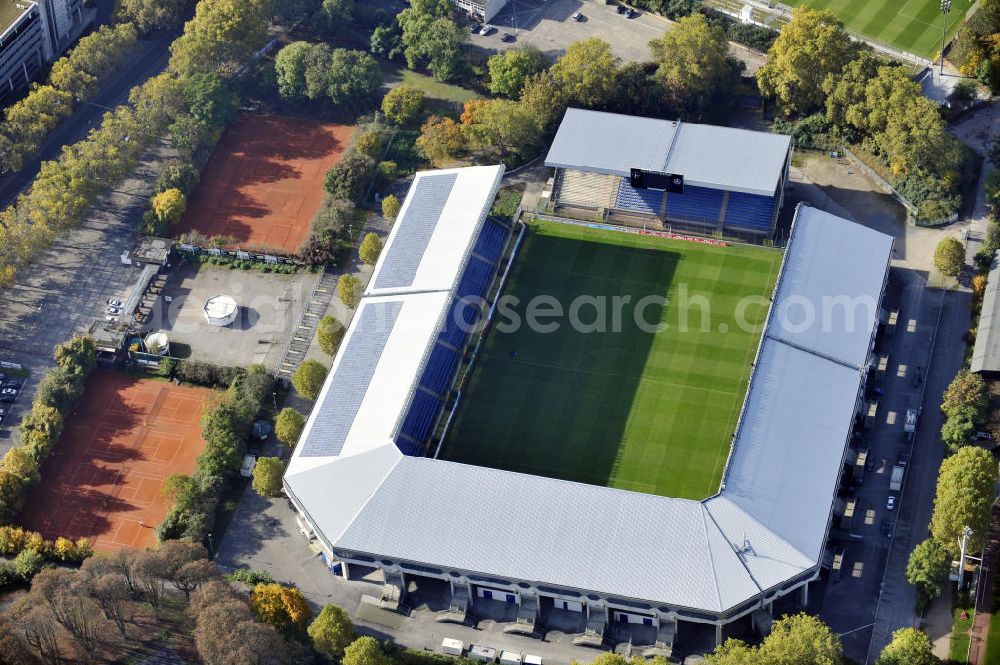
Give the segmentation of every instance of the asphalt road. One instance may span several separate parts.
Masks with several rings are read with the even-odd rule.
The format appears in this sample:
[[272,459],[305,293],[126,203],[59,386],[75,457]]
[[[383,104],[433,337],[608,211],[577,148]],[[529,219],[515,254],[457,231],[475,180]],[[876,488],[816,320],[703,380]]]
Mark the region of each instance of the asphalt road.
[[169,45],[180,31],[156,33],[139,41],[137,50],[132,56],[127,67],[108,82],[92,100],[80,105],[72,115],[61,123],[49,136],[43,144],[40,157],[30,161],[17,173],[0,176],[0,208],[6,208],[37,176],[42,161],[56,158],[64,145],[72,144],[85,137],[88,132],[99,124],[101,116],[109,109],[125,101],[132,88],[164,70],[169,58]]

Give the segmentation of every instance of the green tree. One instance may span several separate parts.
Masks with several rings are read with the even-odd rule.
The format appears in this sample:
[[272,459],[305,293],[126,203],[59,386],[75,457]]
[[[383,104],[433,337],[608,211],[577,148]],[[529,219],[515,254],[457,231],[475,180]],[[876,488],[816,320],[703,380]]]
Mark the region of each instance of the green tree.
[[415,143],[435,167],[443,167],[454,163],[464,150],[465,144],[461,126],[451,118],[432,116],[421,126],[421,132]]
[[932,643],[926,634],[916,628],[902,628],[893,633],[892,641],[883,649],[875,665],[935,665],[941,662],[933,653]]
[[468,145],[474,149],[482,151],[494,159],[500,159],[516,153],[523,156],[530,152],[538,141],[538,129],[534,118],[530,117],[524,107],[518,103],[503,99],[475,100],[466,103],[462,121]]
[[412,2],[409,7],[398,14],[397,21],[402,31],[401,40],[404,56],[410,69],[425,65],[435,78],[441,81],[452,80],[458,73],[462,55],[462,47],[466,39],[467,32],[450,19],[450,7],[443,8],[441,2]]
[[553,131],[556,125],[556,121],[562,118],[567,106],[566,96],[563,91],[547,71],[533,76],[528,77],[523,85],[519,102],[523,110],[534,120],[540,136],[547,136]]
[[383,137],[381,132],[377,129],[371,129],[356,136],[354,143],[354,149],[364,155],[376,161],[381,155],[383,148]]
[[171,225],[178,223],[186,210],[186,200],[183,193],[178,189],[172,188],[158,193],[153,197],[151,203],[153,212],[159,221]]
[[329,355],[334,356],[337,352],[345,334],[346,330],[342,323],[332,316],[324,316],[321,320],[317,328],[317,340],[321,349]]
[[785,115],[803,115],[820,107],[824,102],[823,83],[828,76],[837,74],[856,56],[857,47],[844,29],[842,22],[829,11],[819,11],[806,8],[799,8],[793,11],[792,21],[783,28],[768,54],[767,63],[756,72],[759,89],[766,96],[776,99]]
[[946,276],[957,277],[965,265],[965,249],[962,243],[957,238],[951,237],[947,237],[940,241],[937,246],[934,253],[934,262],[935,266],[940,273]]
[[951,556],[940,542],[932,538],[928,538],[917,545],[910,554],[905,573],[908,582],[919,589],[927,598],[934,598],[940,596],[943,591],[945,581],[950,569]]
[[840,665],[842,657],[842,649],[839,636],[815,616],[801,613],[785,616],[774,622],[771,632],[758,649],[762,663],[796,663],[796,665]]
[[194,18],[185,24],[184,34],[171,44],[170,69],[182,75],[189,75],[201,72],[228,74],[234,73],[252,53],[263,46],[267,39],[267,32],[273,8],[273,0],[200,0],[197,4]]
[[363,262],[369,265],[374,265],[377,261],[382,249],[382,239],[375,233],[371,232],[365,235],[359,248],[359,256]]
[[316,651],[322,654],[332,661],[336,662],[343,658],[345,650],[355,638],[355,632],[349,616],[343,609],[337,606],[328,604],[324,606],[322,610],[308,627],[308,634]]
[[118,5],[121,16],[135,23],[139,30],[145,33],[160,29],[171,29],[180,25],[184,12],[190,4],[190,0],[121,0]]
[[345,274],[338,279],[338,284],[337,289],[340,300],[348,307],[352,309],[356,308],[360,301],[363,291],[363,285],[360,279],[353,275]]
[[350,151],[344,158],[327,172],[324,182],[324,187],[334,198],[355,203],[359,203],[365,193],[365,189],[372,175],[374,164],[372,159],[356,151]]
[[313,53],[313,46],[307,42],[297,41],[284,46],[276,55],[274,65],[279,95],[285,100],[298,100],[306,97],[306,71],[308,58]]
[[970,410],[975,421],[980,422],[986,415],[989,404],[989,393],[987,385],[982,376],[963,368],[955,376],[942,396],[941,410],[949,418]]
[[390,122],[402,126],[408,125],[417,119],[423,108],[425,97],[423,90],[414,86],[403,84],[390,90],[383,99],[381,106],[382,113]]
[[349,645],[345,649],[342,661],[342,665],[391,665],[391,661],[374,638],[367,636],[363,636],[356,639]]
[[400,31],[397,25],[380,25],[375,28],[370,39],[369,45],[372,53],[383,57],[389,60],[396,60],[402,55],[403,51]]
[[761,665],[755,648],[748,645],[743,641],[733,638],[729,638],[720,645],[716,647],[714,651],[706,655],[706,660],[709,665]]
[[279,413],[276,418],[275,425],[275,436],[282,443],[290,448],[294,448],[303,430],[306,420],[305,416],[293,408],[285,407]]
[[256,617],[261,622],[271,626],[280,632],[287,634],[304,631],[311,617],[312,612],[301,591],[292,586],[286,586],[276,583],[258,583],[250,593],[250,603]]
[[358,109],[368,106],[373,100],[383,81],[382,71],[374,57],[361,51],[342,49],[333,49],[331,56],[327,76],[327,84],[326,93],[334,105]]
[[302,362],[292,377],[292,383],[298,393],[307,399],[313,400],[317,398],[323,386],[328,371],[326,367],[316,360],[309,359]]
[[44,557],[35,549],[27,548],[18,553],[13,562],[16,574],[26,581],[30,581],[44,566]]
[[320,9],[314,21],[327,36],[335,36],[342,35],[348,28],[353,18],[356,6],[354,0],[323,0]]
[[956,451],[960,448],[969,444],[975,431],[977,426],[972,417],[972,412],[967,409],[947,418],[942,427],[941,432],[942,439],[952,453]]
[[489,88],[492,93],[516,99],[520,94],[526,79],[531,75],[539,73],[545,70],[548,64],[546,56],[536,47],[532,45],[526,45],[491,56],[487,63],[489,74]]
[[277,457],[258,457],[252,476],[252,485],[254,490],[264,497],[279,497],[282,491],[282,477],[285,466],[282,460]]
[[981,550],[984,540],[997,480],[997,464],[990,453],[982,448],[968,446],[959,449],[956,453],[945,459],[940,468],[931,523],[931,533],[953,557],[959,554],[959,540],[966,525],[974,531],[969,539],[969,551],[973,553]]
[[395,221],[401,209],[401,205],[398,199],[395,195],[391,194],[382,199],[381,207],[383,217],[391,221]]
[[568,100],[583,107],[599,109],[603,107],[609,102],[614,91],[620,62],[612,53],[610,45],[605,41],[597,37],[592,37],[571,44],[564,55],[559,58],[550,70],[552,77],[562,88]]
[[657,77],[664,85],[675,107],[698,114],[713,110],[717,111],[728,110],[729,92],[734,87],[735,71],[728,60],[729,42],[721,26],[709,24],[705,15],[697,12],[679,19],[676,25],[661,38],[650,41],[649,46],[658,65]]

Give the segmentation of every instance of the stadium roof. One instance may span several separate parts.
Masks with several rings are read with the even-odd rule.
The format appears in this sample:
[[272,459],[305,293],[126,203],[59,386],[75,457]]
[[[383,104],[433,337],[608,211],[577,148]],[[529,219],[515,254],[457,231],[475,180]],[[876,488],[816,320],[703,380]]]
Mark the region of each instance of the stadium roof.
[[[841,467],[863,379],[863,367],[847,364],[836,354],[857,349],[836,330],[806,340],[814,349],[771,335],[786,333],[771,320],[763,336],[721,491],[703,502],[670,498],[401,454],[392,441],[395,424],[405,409],[421,360],[436,339],[428,324],[443,306],[440,294],[400,296],[364,299],[285,474],[286,486],[330,549],[580,590],[721,614],[799,576],[810,576],[821,560]],[[835,295],[843,286],[798,270],[802,252],[818,276],[841,272],[854,291],[880,294],[891,254],[891,239],[847,221],[799,206],[777,291],[784,294]],[[365,319],[374,306],[400,307],[398,319],[383,343]],[[357,384],[342,378],[343,356],[365,357]],[[457,533],[464,543],[494,543],[498,537],[512,537],[524,547],[459,546],[447,535]],[[813,251],[829,234],[848,240],[830,244],[827,252]],[[851,241],[872,242],[878,249],[858,251]],[[371,359],[378,359],[369,381],[365,379]],[[854,275],[873,280],[866,289]],[[352,406],[362,391],[366,400],[358,407]],[[348,432],[344,445],[340,441],[339,427]],[[353,345],[367,339],[362,353]],[[876,321],[872,320],[867,335],[870,340]]]
[[971,372],[1000,372],[1000,325],[1000,263],[995,256],[993,265],[989,274],[984,295],[980,319],[971,362]]
[[865,365],[877,322],[881,295],[887,275],[884,258],[891,254],[893,239],[889,236],[811,207],[801,206],[797,211],[790,244],[796,251],[786,253],[781,279],[776,290],[775,304],[769,315],[768,335],[826,356],[855,368]]
[[418,173],[415,177],[382,253],[387,258],[378,262],[365,294],[372,295],[452,289],[471,251],[472,240],[481,227],[496,195],[504,170],[504,166],[480,166]]
[[632,168],[684,175],[685,184],[773,197],[786,167],[792,139],[788,136],[747,130],[568,108],[546,157],[546,166],[572,169],[628,177]]

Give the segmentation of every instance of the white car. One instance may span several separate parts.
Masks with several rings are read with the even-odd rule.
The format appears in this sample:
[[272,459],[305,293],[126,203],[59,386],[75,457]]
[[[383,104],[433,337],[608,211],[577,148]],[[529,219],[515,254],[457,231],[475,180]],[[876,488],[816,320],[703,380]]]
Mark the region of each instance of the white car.
[[123,303],[119,300],[114,298],[110,298],[106,301],[108,306],[114,307],[118,307],[118,308],[122,307]]
[[887,500],[886,506],[886,510],[890,511],[894,510],[896,499],[895,495],[890,495]]
[[496,29],[492,25],[488,24],[484,24],[478,33],[481,35],[486,36],[492,33]]
[[122,312],[121,308],[116,306],[109,306],[106,310],[107,314],[114,317],[120,315]]

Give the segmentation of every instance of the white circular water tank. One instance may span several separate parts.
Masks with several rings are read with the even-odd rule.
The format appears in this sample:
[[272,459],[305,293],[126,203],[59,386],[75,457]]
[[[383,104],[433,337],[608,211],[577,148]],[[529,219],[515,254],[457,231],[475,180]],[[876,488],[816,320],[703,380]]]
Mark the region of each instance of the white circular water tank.
[[164,331],[159,331],[148,334],[144,340],[147,351],[152,354],[165,356],[169,355],[169,340],[167,335]]
[[236,318],[239,311],[239,307],[236,301],[233,297],[226,295],[217,295],[208,299],[205,304],[203,310],[206,320],[211,326],[227,326],[233,323]]

